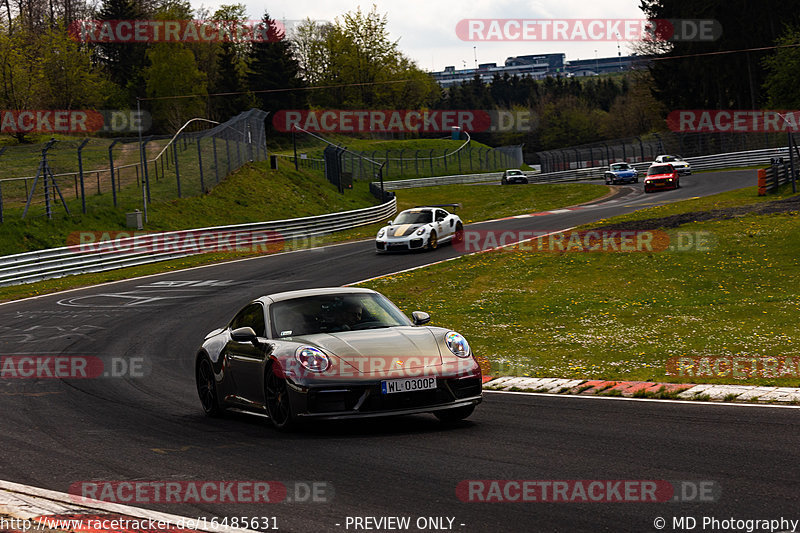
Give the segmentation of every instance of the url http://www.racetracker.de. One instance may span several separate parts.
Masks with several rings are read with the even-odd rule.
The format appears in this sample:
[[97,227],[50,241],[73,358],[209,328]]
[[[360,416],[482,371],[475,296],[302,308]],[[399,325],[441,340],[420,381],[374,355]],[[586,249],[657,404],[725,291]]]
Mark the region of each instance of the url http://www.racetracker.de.
[[267,530],[278,530],[277,518],[270,516],[248,517],[213,517],[179,518],[170,521],[148,518],[123,517],[110,515],[108,517],[98,516],[79,518],[51,517],[44,516],[33,519],[27,519],[11,517],[0,517],[0,531],[20,532],[60,530],[75,531],[110,531],[118,532],[127,531],[148,532],[155,533],[193,530],[222,529],[231,528],[236,529]]

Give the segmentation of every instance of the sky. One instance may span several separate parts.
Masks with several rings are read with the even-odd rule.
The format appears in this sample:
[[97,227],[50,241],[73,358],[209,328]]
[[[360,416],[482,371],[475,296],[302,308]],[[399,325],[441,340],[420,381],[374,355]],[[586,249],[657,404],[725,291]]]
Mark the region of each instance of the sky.
[[[260,19],[266,10],[272,18],[289,22],[309,18],[322,21],[333,21],[337,16],[360,7],[366,13],[375,5],[379,14],[387,15],[389,35],[392,40],[399,40],[399,49],[422,69],[428,71],[439,71],[451,64],[458,69],[474,67],[476,56],[478,63],[496,63],[501,66],[507,57],[551,53],[565,53],[568,60],[618,56],[618,41],[549,42],[535,41],[476,42],[461,40],[455,31],[458,21],[466,19],[644,19],[637,0],[599,0],[591,3],[586,0],[301,0],[282,1],[264,0],[192,0],[192,5],[195,9],[203,7],[213,11],[222,4],[244,3],[251,19]],[[619,41],[619,49],[624,56],[631,52],[629,42]]]

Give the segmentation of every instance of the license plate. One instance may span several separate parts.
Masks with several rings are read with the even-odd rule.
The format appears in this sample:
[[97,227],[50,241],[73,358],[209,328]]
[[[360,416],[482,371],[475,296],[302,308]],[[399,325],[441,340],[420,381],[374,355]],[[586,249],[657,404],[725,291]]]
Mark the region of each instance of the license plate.
[[382,394],[386,394],[436,389],[436,377],[426,377],[424,378],[409,378],[390,380],[385,380],[381,382]]

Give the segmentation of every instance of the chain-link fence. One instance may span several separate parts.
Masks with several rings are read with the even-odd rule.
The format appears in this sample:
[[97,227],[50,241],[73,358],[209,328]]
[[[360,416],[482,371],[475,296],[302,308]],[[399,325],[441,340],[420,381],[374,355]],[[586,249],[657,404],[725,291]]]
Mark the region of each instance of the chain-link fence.
[[139,138],[53,140],[45,144],[0,148],[0,222],[20,217],[52,217],[60,212],[83,213],[110,207],[128,211],[142,207],[143,195],[149,201],[164,201],[203,194],[229,174],[249,161],[266,160],[265,112],[252,109],[210,129],[199,131],[183,131],[174,136],[150,136]]
[[547,151],[536,152],[535,156],[542,166],[542,172],[554,172],[566,170],[606,166],[613,162],[622,161],[633,163],[652,161],[657,155],[666,154],[678,155],[688,157],[754,150],[786,146],[787,133],[685,133],[663,132],[636,137],[594,143]]
[[[382,142],[339,136],[327,138],[298,128],[295,133],[295,149],[283,150],[276,155],[286,158],[300,168],[325,171],[324,150],[331,145],[341,147],[341,171],[348,179],[370,181],[377,179],[376,168],[381,167],[383,179],[388,180],[483,172],[519,168],[522,163],[521,146],[498,147],[475,147],[468,137],[464,140],[442,139],[415,139],[410,141],[396,140],[392,143],[395,147],[384,149],[365,149],[361,146],[378,147]],[[409,148],[395,146],[407,143]]]

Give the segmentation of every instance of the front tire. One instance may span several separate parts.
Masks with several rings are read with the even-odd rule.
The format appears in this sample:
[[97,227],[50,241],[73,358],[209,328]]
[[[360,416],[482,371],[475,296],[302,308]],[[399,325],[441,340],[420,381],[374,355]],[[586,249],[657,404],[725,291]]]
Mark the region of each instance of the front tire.
[[428,247],[427,245],[428,250],[434,250],[438,248],[438,239],[437,235],[435,231],[431,231],[428,242]]
[[457,222],[455,231],[454,235],[453,240],[454,243],[459,243],[463,242],[464,238],[464,231],[463,226],[461,222]]
[[223,409],[220,405],[215,383],[215,376],[212,365],[209,359],[204,356],[199,361],[196,367],[196,381],[198,393],[205,414],[210,417],[217,417],[221,416]]
[[275,428],[280,431],[291,431],[296,425],[296,420],[292,411],[289,396],[288,386],[284,377],[278,373],[279,367],[275,370],[276,361],[268,366],[265,378],[265,393],[267,413]]
[[441,422],[445,424],[451,424],[463,420],[472,414],[475,408],[475,404],[466,406],[439,411],[435,411],[434,414],[439,420]]

